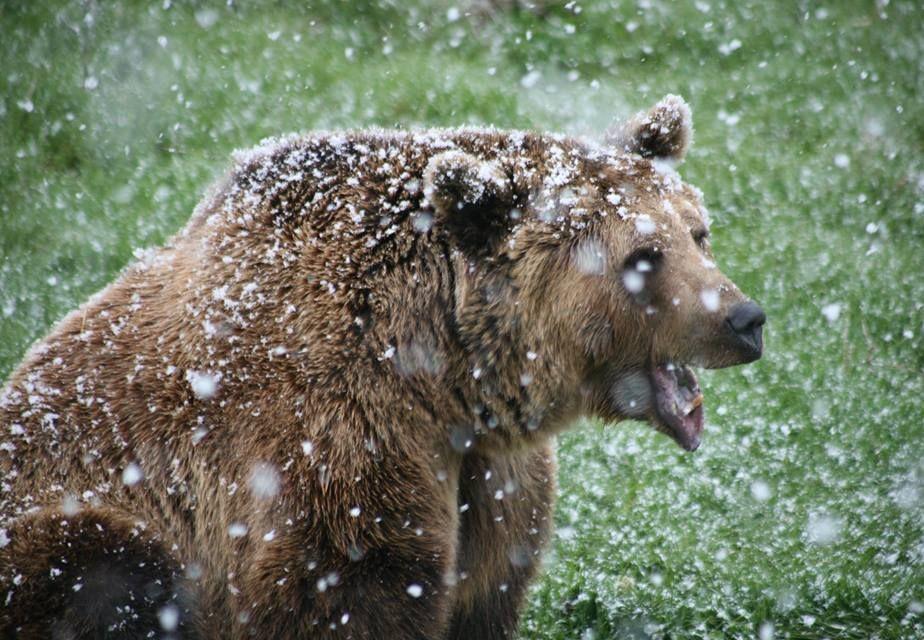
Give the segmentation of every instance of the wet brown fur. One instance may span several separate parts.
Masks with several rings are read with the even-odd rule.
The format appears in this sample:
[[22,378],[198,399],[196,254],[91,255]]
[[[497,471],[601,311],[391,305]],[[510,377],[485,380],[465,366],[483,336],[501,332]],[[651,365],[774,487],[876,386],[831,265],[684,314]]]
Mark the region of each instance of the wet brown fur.
[[[725,278],[691,264],[703,252],[688,238],[691,226],[703,224],[699,197],[687,187],[667,185],[643,158],[606,152],[580,140],[532,134],[460,131],[416,134],[368,133],[290,138],[246,155],[169,245],[142,258],[33,348],[0,397],[0,424],[10,446],[0,449],[0,544],[0,627],[3,637],[144,637],[167,604],[179,613],[178,635],[207,638],[504,638],[513,635],[522,598],[550,532],[554,483],[553,435],[584,414],[624,418],[607,398],[607,389],[621,373],[687,349],[692,325],[709,334],[692,282]],[[676,257],[650,304],[669,311],[671,297],[683,296],[683,312],[654,319],[628,298],[618,279],[623,255],[654,238]],[[640,238],[606,194],[621,188],[623,205],[664,222],[653,238]],[[605,274],[572,269],[578,244],[590,238],[606,246]],[[76,586],[105,595],[122,613],[83,615]],[[197,397],[188,378],[192,371],[220,377],[214,397]],[[92,579],[109,571],[121,591],[114,596]],[[123,471],[133,463],[144,473],[137,484],[124,484]],[[485,185],[440,180],[454,167],[465,180],[485,179]],[[261,490],[266,469],[279,480],[278,492]],[[714,364],[727,356],[718,342],[708,353]],[[564,164],[574,169],[561,185],[554,175]],[[246,535],[229,537],[231,523],[245,524]],[[741,297],[730,289],[724,307]]]

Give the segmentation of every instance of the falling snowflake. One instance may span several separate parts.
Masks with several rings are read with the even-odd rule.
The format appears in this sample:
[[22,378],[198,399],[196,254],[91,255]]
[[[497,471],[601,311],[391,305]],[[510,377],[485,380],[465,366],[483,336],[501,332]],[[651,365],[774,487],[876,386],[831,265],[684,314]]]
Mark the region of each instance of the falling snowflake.
[[219,376],[197,371],[189,370],[186,376],[195,396],[201,400],[208,400],[214,397],[217,393],[219,382]]
[[124,468],[122,475],[122,481],[127,486],[134,486],[142,480],[144,476],[141,467],[135,463],[130,463]]
[[253,465],[248,480],[248,485],[252,494],[259,499],[266,500],[274,498],[279,492],[281,480],[278,472],[274,466],[268,463],[260,462]]

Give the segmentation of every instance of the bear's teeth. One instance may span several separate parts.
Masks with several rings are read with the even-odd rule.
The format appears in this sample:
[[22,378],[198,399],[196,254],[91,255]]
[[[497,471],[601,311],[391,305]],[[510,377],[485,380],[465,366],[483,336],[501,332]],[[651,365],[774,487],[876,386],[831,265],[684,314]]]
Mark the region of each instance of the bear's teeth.
[[704,399],[702,393],[699,393],[695,390],[688,387],[679,387],[679,396],[675,400],[675,406],[677,410],[677,415],[686,416],[690,414],[703,404]]

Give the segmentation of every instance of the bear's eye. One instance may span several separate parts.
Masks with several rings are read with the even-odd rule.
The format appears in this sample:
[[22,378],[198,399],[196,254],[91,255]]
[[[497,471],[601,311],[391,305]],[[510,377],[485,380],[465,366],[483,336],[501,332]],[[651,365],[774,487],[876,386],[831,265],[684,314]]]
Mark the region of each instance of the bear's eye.
[[634,250],[624,261],[624,269],[644,274],[656,272],[660,266],[663,260],[663,254],[658,247],[645,247]]
[[700,228],[694,230],[691,232],[694,240],[699,247],[704,247],[710,235],[708,230],[704,228]]

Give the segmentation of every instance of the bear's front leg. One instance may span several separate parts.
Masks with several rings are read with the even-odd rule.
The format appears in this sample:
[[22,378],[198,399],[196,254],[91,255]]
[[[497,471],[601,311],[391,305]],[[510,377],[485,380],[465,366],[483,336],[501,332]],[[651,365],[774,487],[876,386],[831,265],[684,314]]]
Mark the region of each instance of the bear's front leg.
[[341,531],[321,531],[313,526],[299,533],[283,534],[266,544],[241,583],[241,592],[235,596],[237,634],[241,637],[293,638],[379,640],[441,640],[446,637],[455,592],[446,576],[453,572],[456,560],[454,533],[443,523],[426,523],[403,518],[396,529],[385,532],[376,530],[382,525],[374,521],[352,541],[345,539]]
[[453,640],[471,639],[488,640],[514,637],[526,588],[537,569],[541,552],[550,535],[555,487],[555,461],[553,448],[548,445],[518,454],[493,457],[470,453],[464,460],[459,481],[460,534],[457,579],[457,596],[448,637]]

